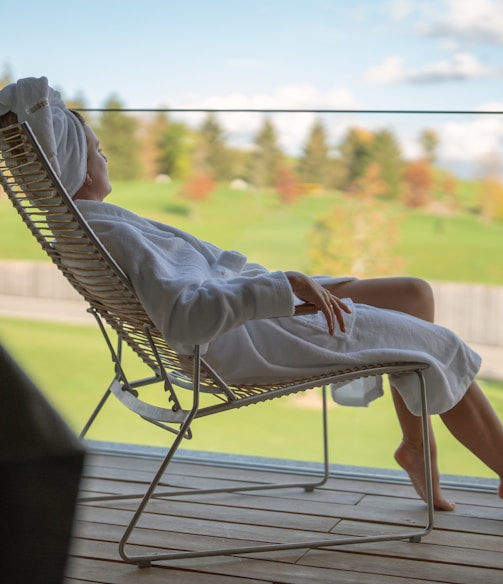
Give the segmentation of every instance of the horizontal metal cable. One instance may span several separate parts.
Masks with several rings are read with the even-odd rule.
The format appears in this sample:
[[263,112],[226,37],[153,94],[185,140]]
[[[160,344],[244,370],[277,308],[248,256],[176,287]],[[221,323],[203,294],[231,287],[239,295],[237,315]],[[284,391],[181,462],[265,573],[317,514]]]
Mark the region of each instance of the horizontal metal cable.
[[382,109],[294,109],[272,108],[167,108],[73,108],[78,111],[83,112],[117,112],[140,113],[170,112],[177,113],[304,113],[327,114],[377,114],[438,115],[499,115],[503,114],[503,110],[433,110],[411,109],[404,110]]

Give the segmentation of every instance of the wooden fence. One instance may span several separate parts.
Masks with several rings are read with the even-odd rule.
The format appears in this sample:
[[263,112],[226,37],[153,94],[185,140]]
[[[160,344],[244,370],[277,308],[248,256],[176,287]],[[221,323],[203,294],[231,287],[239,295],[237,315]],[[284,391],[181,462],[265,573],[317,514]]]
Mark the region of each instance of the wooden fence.
[[[441,282],[432,282],[436,299],[436,318],[438,323],[450,328],[469,343],[503,347],[503,286],[494,286]],[[8,295],[66,300],[80,300],[79,296],[52,264],[43,262],[11,261],[2,261],[0,265],[0,295]]]

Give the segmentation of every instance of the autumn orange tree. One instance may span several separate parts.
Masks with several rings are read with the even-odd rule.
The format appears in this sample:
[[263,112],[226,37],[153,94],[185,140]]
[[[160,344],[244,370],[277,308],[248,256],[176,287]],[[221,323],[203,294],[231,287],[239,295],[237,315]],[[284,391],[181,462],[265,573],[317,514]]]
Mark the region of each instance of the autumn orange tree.
[[195,174],[188,178],[179,190],[178,194],[181,198],[193,201],[203,201],[208,200],[211,192],[215,190],[216,185],[211,174]]
[[421,207],[426,205],[430,198],[434,179],[430,165],[426,160],[422,159],[409,162],[405,165],[403,176],[404,185],[403,200],[404,204],[410,207]]
[[276,184],[276,190],[282,202],[287,203],[292,203],[298,198],[301,193],[301,186],[298,178],[293,170],[285,164],[279,167],[277,171]]

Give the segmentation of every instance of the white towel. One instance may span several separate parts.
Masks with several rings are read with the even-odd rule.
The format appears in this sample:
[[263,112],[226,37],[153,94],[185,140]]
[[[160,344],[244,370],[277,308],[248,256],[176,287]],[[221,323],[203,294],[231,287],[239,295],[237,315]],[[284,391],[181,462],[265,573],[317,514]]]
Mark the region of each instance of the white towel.
[[383,395],[383,383],[382,376],[372,376],[359,378],[348,382],[344,382],[336,384],[331,384],[331,392],[333,400],[340,405],[358,407],[367,407],[373,401]]
[[10,111],[17,115],[19,122],[28,122],[35,136],[53,168],[71,197],[77,192],[84,182],[87,169],[87,143],[83,126],[76,116],[67,109],[58,92],[49,87],[47,77],[39,78],[24,78],[3,88],[0,92],[0,116]]
[[191,353],[195,344],[199,344],[203,353],[212,339],[248,320],[290,315],[294,313],[293,292],[283,271],[270,272],[260,266],[246,262],[246,257],[235,251],[222,250],[173,227],[145,219],[115,205],[87,200],[77,200],[75,204],[130,279],[147,312],[172,347],[180,353]]

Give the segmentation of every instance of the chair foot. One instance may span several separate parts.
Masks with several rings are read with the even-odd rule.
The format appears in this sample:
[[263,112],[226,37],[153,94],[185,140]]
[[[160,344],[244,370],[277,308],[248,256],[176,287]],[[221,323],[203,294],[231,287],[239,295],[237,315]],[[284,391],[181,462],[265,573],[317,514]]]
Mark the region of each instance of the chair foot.
[[420,543],[422,538],[421,537],[420,535],[416,535],[409,538],[409,541],[412,543]]
[[138,563],[138,568],[147,568],[151,566],[151,561],[149,560],[140,560]]

